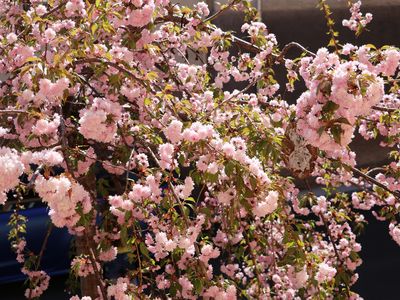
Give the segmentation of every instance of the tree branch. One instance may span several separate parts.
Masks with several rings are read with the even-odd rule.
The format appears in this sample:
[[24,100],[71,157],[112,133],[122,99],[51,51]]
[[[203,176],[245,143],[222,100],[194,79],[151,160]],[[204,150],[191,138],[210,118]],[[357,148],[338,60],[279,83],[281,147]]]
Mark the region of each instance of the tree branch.
[[15,109],[7,109],[3,110],[0,110],[0,115],[3,114],[15,114],[28,113],[28,111]]
[[283,47],[283,48],[280,55],[278,56],[277,61],[282,61],[286,55],[288,51],[292,48],[297,48],[301,50],[311,56],[315,57],[316,55],[314,52],[310,51],[300,44],[296,42],[291,42],[287,44]]
[[[234,35],[232,35],[232,42],[239,46],[241,48],[255,54],[259,53],[263,51],[263,49],[245,40]],[[281,54],[277,55],[278,54],[272,54],[277,60],[281,60],[286,54],[291,47],[296,47],[307,53],[308,55],[315,56],[316,54],[308,50],[300,44],[296,42],[291,42],[283,47]],[[186,18],[172,15],[169,15],[159,20],[166,21],[170,21],[176,23],[182,23],[186,24],[189,22]],[[211,26],[205,25],[208,30],[214,31],[216,29]]]
[[397,108],[392,108],[380,106],[378,106],[376,105],[371,107],[375,110],[376,110],[384,112],[394,112],[400,110]]
[[149,86],[147,85],[143,79],[138,78],[135,74],[116,63],[104,60],[105,59],[97,58],[84,58],[86,59],[81,59],[76,61],[72,63],[72,65],[76,65],[88,63],[103,63],[112,67],[116,69],[121,72],[126,74],[144,87],[151,90]]
[[226,11],[230,9],[230,8],[236,4],[236,2],[240,2],[237,0],[232,0],[230,3],[223,5],[221,9],[214,14],[210,16],[203,21],[203,23],[210,22],[211,22],[217,18],[221,15]]
[[358,169],[354,167],[347,165],[342,164],[345,168],[351,171],[358,176],[361,177],[367,181],[379,187],[392,194],[397,198],[400,199],[400,193],[397,191],[393,191],[391,190],[386,186],[382,183],[378,181],[372,177],[364,173]]

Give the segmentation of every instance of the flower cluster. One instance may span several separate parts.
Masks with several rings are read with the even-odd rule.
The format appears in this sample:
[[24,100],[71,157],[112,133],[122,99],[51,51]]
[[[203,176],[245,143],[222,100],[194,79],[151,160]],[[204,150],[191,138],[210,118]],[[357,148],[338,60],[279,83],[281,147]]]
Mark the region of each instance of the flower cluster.
[[50,209],[49,214],[54,225],[58,227],[66,226],[69,228],[73,228],[81,218],[77,211],[77,207],[79,204],[83,214],[89,213],[92,208],[92,204],[89,193],[78,183],[75,182],[64,176],[57,178],[54,177],[47,179],[40,175],[35,182],[35,190],[39,195],[48,205]]
[[7,201],[6,192],[13,189],[19,184],[19,178],[22,174],[24,170],[24,166],[18,153],[13,149],[8,148],[4,147],[0,147],[0,163],[2,167],[0,169],[0,204],[4,204]]
[[108,99],[100,98],[95,98],[92,104],[89,109],[84,109],[80,111],[80,116],[79,125],[80,123],[79,131],[85,138],[90,139],[101,142],[107,143],[113,141],[115,137],[117,130],[117,125],[116,121],[121,117],[121,108],[119,104],[112,101]]
[[357,1],[351,5],[350,10],[351,14],[351,18],[349,20],[345,19],[341,22],[343,26],[348,28],[353,31],[359,32],[364,28],[365,28],[367,24],[371,22],[373,17],[371,13],[366,13],[364,17],[360,10],[362,2],[361,1]]
[[315,58],[304,58],[301,62],[300,73],[306,84],[308,91],[304,92],[297,101],[296,114],[298,119],[297,128],[299,134],[305,138],[308,143],[322,150],[334,152],[348,145],[353,138],[354,126],[358,117],[367,115],[372,111],[372,107],[382,100],[384,93],[383,79],[369,70],[367,65],[357,61],[341,62],[336,54],[330,54],[327,49],[322,48],[317,53]]
[[36,283],[35,287],[31,289],[31,288],[26,289],[25,293],[25,297],[29,299],[30,298],[35,298],[40,297],[43,293],[48,288],[50,280],[50,276],[48,276],[46,272],[42,271],[30,271],[26,269],[22,268],[22,273],[28,276],[31,281]]
[[75,257],[71,262],[71,267],[74,271],[76,275],[81,277],[85,277],[91,274],[94,274],[94,269],[89,257],[85,256],[81,256],[79,257]]
[[[63,95],[64,91],[68,89],[70,81],[66,78],[62,78],[57,80],[57,81],[53,83],[48,79],[41,79],[39,82],[39,91],[35,97],[33,101],[34,101],[36,105],[44,103],[51,105],[59,105],[61,101],[60,100]],[[47,36],[50,36],[51,33],[47,33]],[[51,36],[54,37],[55,33]]]
[[[281,47],[267,25],[256,20],[256,11],[244,0],[231,1],[212,17],[206,3],[200,2],[193,8],[177,5],[168,0],[70,1],[3,1],[0,7],[0,72],[6,74],[0,84],[0,204],[7,204],[7,197],[20,197],[35,191],[49,209],[50,221],[57,227],[64,227],[89,249],[75,254],[71,268],[84,283],[94,280],[97,287],[90,295],[72,296],[72,300],[145,298],[154,299],[270,299],[359,298],[350,288],[357,281],[361,247],[354,232],[365,223],[364,210],[370,210],[377,219],[390,221],[389,231],[395,242],[400,242],[398,191],[400,187],[399,120],[400,96],[398,86],[400,51],[395,47],[359,46],[336,42],[334,49],[322,48],[314,54],[295,42]],[[352,145],[356,130],[368,142],[378,137],[381,148],[391,146],[390,163],[366,172],[357,169],[357,151]],[[246,37],[242,39],[210,22],[230,8],[244,11],[246,23],[240,28]],[[10,221],[17,260],[27,266],[32,263],[25,240],[19,236],[19,203]],[[27,297],[38,297],[49,283],[47,274],[27,268],[22,271],[32,279]],[[351,7],[352,17],[343,24],[358,32],[372,19],[369,14],[362,16],[358,2]],[[125,264],[121,277],[104,279],[103,266],[125,255],[132,264]],[[284,67],[287,75],[286,90],[298,93],[296,81],[303,80],[306,88],[293,106],[279,75]],[[361,189],[348,193],[340,193],[341,186],[356,186]],[[296,57],[286,57],[292,46],[304,53]],[[327,192],[323,196],[312,191],[321,187]],[[331,43],[336,41],[336,33],[330,27]],[[328,4],[324,3],[326,17],[330,21]],[[303,182],[310,184],[310,191],[306,191]]]

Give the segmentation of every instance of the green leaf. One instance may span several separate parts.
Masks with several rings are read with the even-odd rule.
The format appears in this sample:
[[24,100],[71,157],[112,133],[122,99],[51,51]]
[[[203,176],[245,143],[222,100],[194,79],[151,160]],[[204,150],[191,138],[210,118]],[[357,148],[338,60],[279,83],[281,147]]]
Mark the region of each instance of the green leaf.
[[139,245],[140,252],[147,258],[150,260],[152,260],[149,254],[149,252],[144,242],[141,242]]
[[197,278],[196,278],[193,283],[195,289],[195,293],[198,295],[200,295],[203,289],[203,283],[201,279]]
[[172,282],[169,290],[170,294],[171,297],[174,298],[175,298],[176,295],[178,290],[179,286],[176,282]]
[[98,24],[97,23],[93,23],[95,24],[92,24],[91,29],[92,34],[94,35],[98,28]]
[[235,165],[234,161],[230,160],[225,166],[225,172],[227,176],[230,176],[234,174]]
[[335,125],[333,126],[332,126],[330,130],[331,130],[332,135],[336,143],[340,144],[341,142],[341,135],[343,132],[342,127],[341,129],[340,125]]
[[337,110],[340,106],[332,101],[329,101],[323,106],[322,111],[325,113],[331,113]]
[[348,118],[342,117],[335,120],[339,123],[348,124],[346,125],[351,125],[349,121],[346,119]]
[[27,57],[26,62],[33,62],[42,61],[41,58],[34,56],[28,58]]

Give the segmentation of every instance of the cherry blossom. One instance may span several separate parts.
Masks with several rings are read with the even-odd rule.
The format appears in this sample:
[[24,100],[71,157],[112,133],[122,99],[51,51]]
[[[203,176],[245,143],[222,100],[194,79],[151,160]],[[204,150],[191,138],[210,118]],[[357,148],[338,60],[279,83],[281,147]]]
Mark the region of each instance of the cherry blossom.
[[[72,300],[145,298],[154,299],[267,299],[360,298],[352,289],[358,278],[357,269],[361,263],[358,233],[366,224],[364,213],[369,210],[379,220],[388,223],[388,230],[395,243],[399,244],[400,134],[399,115],[400,103],[398,84],[400,52],[395,46],[353,45],[337,36],[328,4],[323,0],[318,1],[328,25],[330,43],[314,53],[296,41],[282,46],[267,23],[260,22],[249,0],[232,0],[212,14],[205,2],[199,2],[192,8],[172,3],[168,0],[94,1],[71,0],[67,1],[3,1],[0,11],[0,71],[3,75],[0,84],[0,205],[14,203],[16,208],[10,220],[10,240],[23,273],[29,277],[28,298],[39,297],[49,286],[49,276],[40,269],[41,254],[31,252],[23,231],[27,219],[21,213],[23,198],[34,192],[47,207],[52,226],[67,228],[78,243],[71,265],[72,272],[90,292],[86,295],[72,296]],[[356,135],[389,151],[388,163],[373,169],[359,169],[357,152],[352,145]],[[214,20],[228,10],[241,11],[245,18],[241,27],[243,38],[215,26]],[[350,4],[351,18],[342,22],[358,35],[372,19],[372,15],[361,13],[361,1]],[[125,255],[133,264],[124,266],[124,276],[105,279],[104,266]],[[286,81],[275,75],[279,69],[286,70]],[[291,92],[298,98],[291,102]]]

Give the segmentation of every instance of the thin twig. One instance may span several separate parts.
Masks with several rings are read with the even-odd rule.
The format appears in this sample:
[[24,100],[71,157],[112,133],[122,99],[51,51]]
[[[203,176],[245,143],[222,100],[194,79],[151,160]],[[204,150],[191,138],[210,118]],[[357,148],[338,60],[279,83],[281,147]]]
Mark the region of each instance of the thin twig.
[[49,237],[54,226],[52,222],[50,222],[49,226],[40,251],[39,254],[35,269],[36,272],[38,270],[41,263],[42,258],[46,247],[48,242]]
[[231,2],[225,5],[218,11],[214,14],[210,16],[203,21],[203,23],[210,22],[214,20],[224,13],[225,11],[229,10],[232,6],[236,4],[236,2],[240,2],[237,0],[232,0]]
[[137,82],[141,85],[147,89],[150,89],[143,79],[139,78],[134,74],[130,71],[118,64],[113,62],[107,61],[103,59],[99,58],[84,58],[86,59],[81,59],[74,62],[71,64],[76,65],[88,63],[103,63],[112,67],[120,71],[121,72],[126,74]]
[[99,92],[92,86],[88,80],[79,74],[76,73],[75,75],[85,84],[90,88],[97,98],[98,97],[104,97],[104,94],[103,94]]
[[397,191],[393,191],[391,190],[386,186],[382,183],[378,181],[372,177],[364,173],[358,169],[354,167],[348,165],[344,165],[343,163],[343,165],[346,169],[350,170],[355,174],[363,178],[369,182],[383,189],[392,194],[397,198],[400,199],[400,193]]
[[[127,169],[130,168],[131,162],[133,157],[135,153],[135,149],[133,146],[127,163]],[[129,180],[129,176],[130,172],[128,171],[126,171],[126,177],[125,192],[128,190]]]
[[292,48],[298,48],[309,55],[315,57],[316,55],[314,52],[310,51],[300,44],[296,42],[291,42],[287,44],[286,44],[283,48],[280,55],[278,56],[277,61],[282,61],[286,55],[288,51]]
[[71,149],[69,150],[77,152],[88,158],[98,162],[105,165],[109,166],[113,168],[122,170],[128,173],[129,174],[136,175],[138,174],[132,171],[127,168],[121,166],[115,165],[107,161],[105,161],[101,160],[96,157],[91,156],[86,154],[85,151],[77,149]]
[[366,174],[366,175],[370,175],[372,173],[377,171],[381,172],[386,171],[384,168],[380,167],[375,167],[377,168],[370,169]]
[[3,110],[0,110],[0,115],[3,114],[15,114],[28,113],[28,111],[15,109],[7,109]]
[[394,112],[400,110],[397,108],[392,108],[380,106],[378,106],[376,105],[371,107],[375,110],[386,112]]
[[216,108],[217,108],[228,102],[242,94],[243,94],[249,90],[252,87],[256,84],[259,79],[255,79],[255,80],[251,82],[245,87],[237,93],[232,93],[232,95],[228,98],[220,102]]
[[[241,48],[255,54],[262,52],[264,49],[261,48],[243,39],[231,34],[232,38],[232,42],[239,46]],[[158,21],[170,21],[175,23],[179,23],[184,22],[182,23],[187,24],[189,21],[183,17],[179,16],[176,16],[170,15],[159,19]],[[316,54],[308,50],[303,46],[301,44],[294,42],[292,42],[288,44],[282,49],[285,49],[285,47],[297,47],[299,48],[308,54],[312,56],[316,56],[314,55]],[[206,25],[208,30],[213,31],[217,29],[209,25]],[[270,54],[277,59],[282,59],[281,55],[275,54]]]

